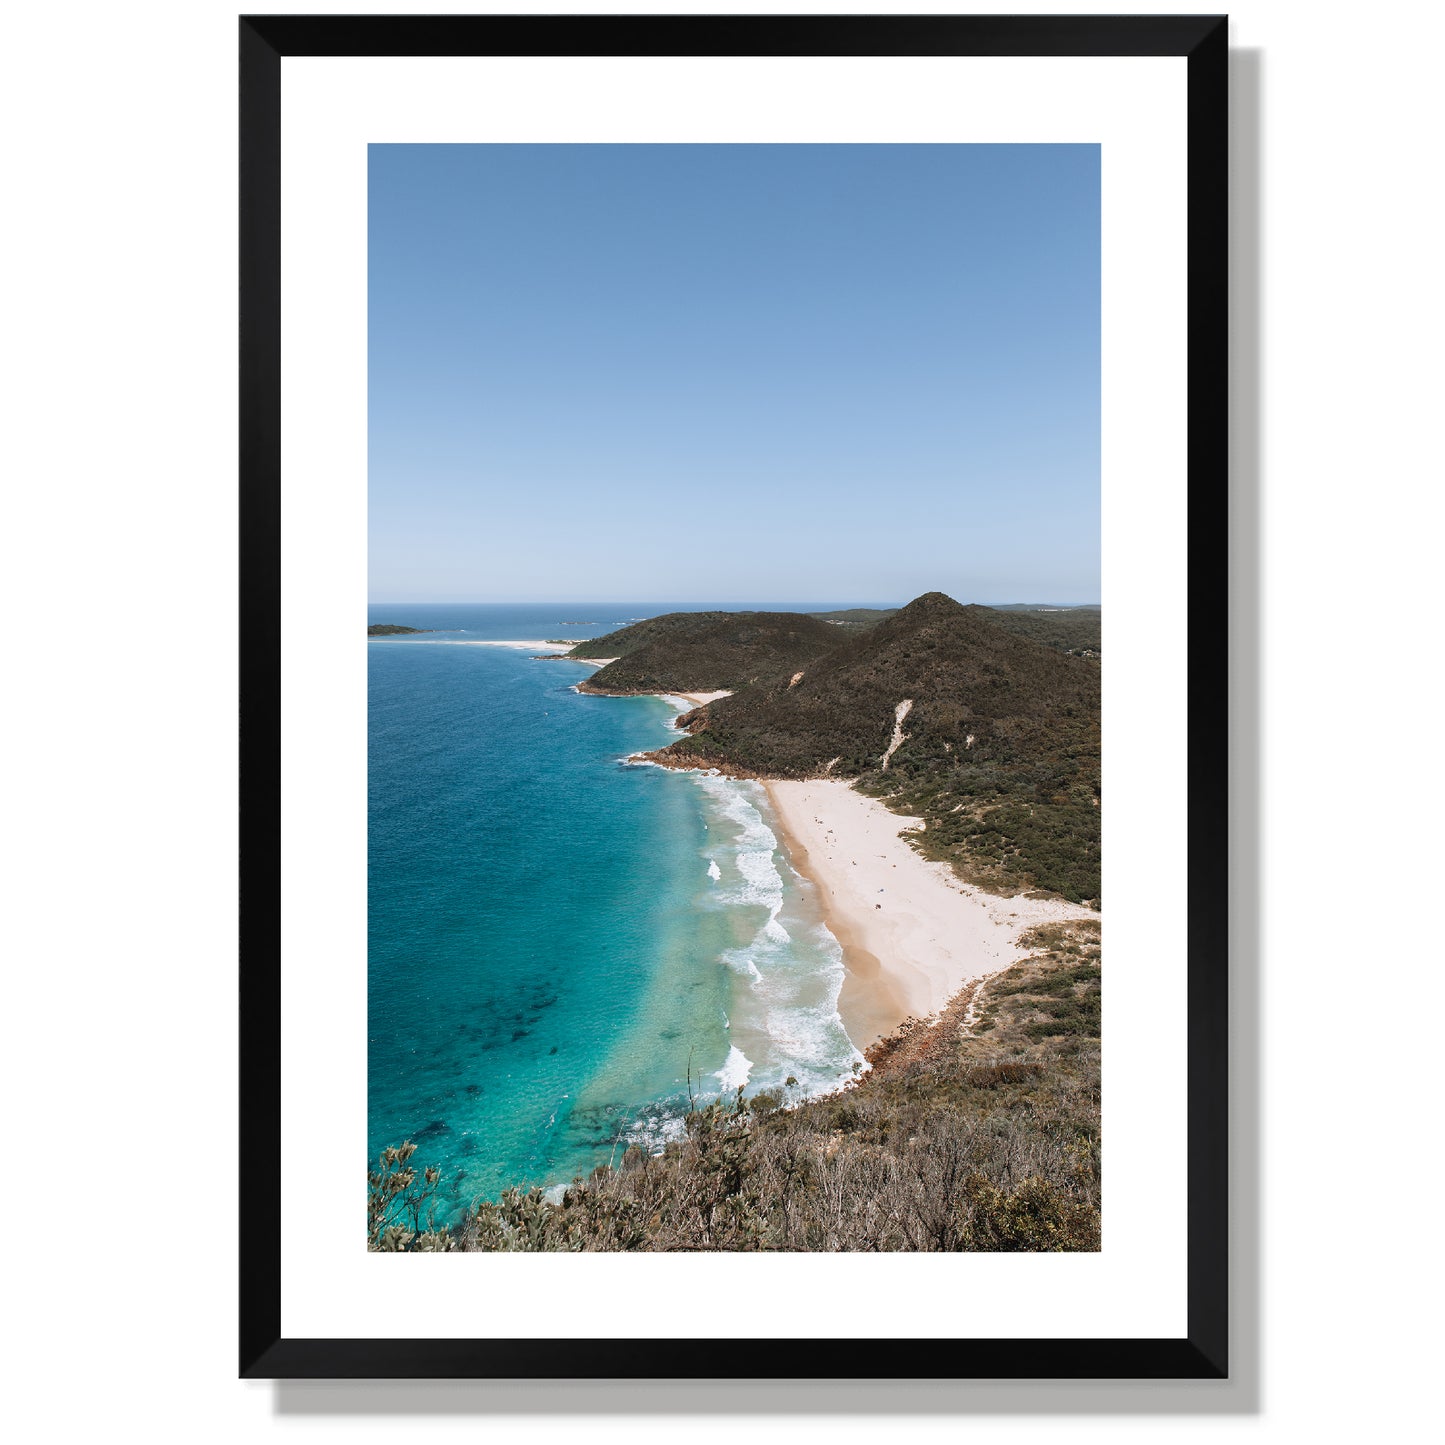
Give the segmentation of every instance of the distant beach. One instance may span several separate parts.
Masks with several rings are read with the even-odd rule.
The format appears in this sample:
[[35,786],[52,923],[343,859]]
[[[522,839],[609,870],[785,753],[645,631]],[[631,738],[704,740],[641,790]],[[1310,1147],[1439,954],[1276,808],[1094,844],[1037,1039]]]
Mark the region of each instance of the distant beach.
[[999,897],[962,883],[947,865],[922,858],[900,834],[922,820],[897,815],[842,780],[764,781],[781,839],[794,868],[816,885],[828,927],[842,947],[846,972],[837,1008],[854,1045],[865,1050],[879,1035],[891,1033],[906,1017],[925,1018],[940,1011],[969,981],[1002,970],[1026,954],[1018,945],[1020,935],[1037,924],[1071,918],[1100,918],[1096,911],[1056,898]]
[[[371,636],[370,641],[382,641],[394,645],[442,645],[499,648],[532,651],[545,656],[563,658],[584,639],[564,642],[528,639],[482,639],[476,638],[400,636],[381,637]],[[610,658],[573,658],[568,660],[600,666],[615,660]],[[432,631],[435,629],[418,629],[413,632]]]
[[702,706],[712,702],[732,695],[731,691],[719,690],[710,692],[684,693],[669,693],[657,694],[676,704],[681,703],[689,709]]

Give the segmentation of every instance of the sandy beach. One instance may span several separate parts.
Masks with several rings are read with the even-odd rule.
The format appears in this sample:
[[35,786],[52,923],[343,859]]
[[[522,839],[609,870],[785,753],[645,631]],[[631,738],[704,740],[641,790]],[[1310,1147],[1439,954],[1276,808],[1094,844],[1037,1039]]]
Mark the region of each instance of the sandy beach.
[[817,884],[828,924],[843,948],[846,974],[838,1005],[844,1025],[857,1047],[864,1048],[911,1015],[922,1019],[937,1012],[970,980],[1000,970],[1022,956],[1018,936],[1038,923],[1100,914],[1062,900],[1000,898],[961,883],[946,865],[923,859],[899,834],[920,822],[894,813],[841,780],[765,781],[783,843],[795,868]]
[[[410,646],[423,645],[489,647],[530,651],[540,656],[563,658],[577,643],[530,639],[484,639],[407,636],[403,637],[369,637],[368,642]],[[613,658],[577,658],[572,660],[598,666],[618,660]]]
[[732,695],[730,691],[723,690],[719,691],[692,693],[674,693],[656,694],[675,705],[690,710]]

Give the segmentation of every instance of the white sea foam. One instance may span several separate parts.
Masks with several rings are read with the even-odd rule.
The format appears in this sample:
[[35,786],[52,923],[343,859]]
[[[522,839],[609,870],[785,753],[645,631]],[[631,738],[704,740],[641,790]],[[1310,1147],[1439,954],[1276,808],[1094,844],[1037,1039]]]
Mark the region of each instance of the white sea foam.
[[767,1010],[766,1019],[769,1034],[786,1054],[793,1065],[801,1064],[811,1069],[825,1069],[838,1062],[838,1023],[836,1009],[829,1011],[822,1006],[776,1006]]
[[735,972],[750,978],[755,985],[761,982],[762,976],[751,956],[751,948],[743,948],[724,951],[722,961]]
[[715,1073],[723,1091],[735,1090],[747,1084],[753,1067],[752,1062],[735,1045],[730,1047],[728,1056],[722,1068]]
[[776,921],[783,902],[783,879],[776,862],[777,840],[746,788],[756,786],[711,773],[689,773],[717,807],[722,816],[738,830],[735,861],[743,886],[733,891],[723,900],[730,903],[762,905],[770,910],[769,926],[777,930],[769,935],[786,942],[786,933]]
[[628,1145],[637,1144],[650,1154],[661,1154],[668,1143],[683,1139],[686,1135],[685,1119],[680,1114],[658,1110],[638,1118],[621,1131],[621,1137]]
[[723,950],[720,959],[737,978],[729,1026],[737,1042],[719,1074],[724,1090],[738,1087],[736,1059],[747,1059],[747,1080],[754,1089],[775,1089],[791,1078],[797,1082],[794,1097],[830,1091],[852,1077],[862,1059],[843,1027],[836,1004],[844,975],[841,948],[816,913],[809,883],[790,866],[765,815],[766,799],[757,784],[713,774],[692,773],[706,795],[715,826],[709,832],[709,876],[719,885],[711,896],[722,907],[766,908],[768,914],[745,944]]

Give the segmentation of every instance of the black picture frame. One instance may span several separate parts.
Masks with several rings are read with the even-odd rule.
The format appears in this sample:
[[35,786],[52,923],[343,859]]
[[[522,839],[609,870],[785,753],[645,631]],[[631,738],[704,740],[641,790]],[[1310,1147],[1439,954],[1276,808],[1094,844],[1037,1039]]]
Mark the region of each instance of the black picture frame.
[[720,1358],[692,1339],[283,1338],[281,1331],[281,60],[288,55],[353,57],[480,55],[1187,56],[1188,316],[1188,1039],[1187,1333],[1180,1338],[790,1340],[786,1352],[748,1351],[750,1373],[759,1378],[1222,1378],[1227,1375],[1227,798],[1215,740],[1226,733],[1227,661],[1217,628],[1217,601],[1227,584],[1227,23],[1224,16],[273,16],[240,17],[240,1268],[239,1373],[244,1378],[699,1378],[699,1361]]

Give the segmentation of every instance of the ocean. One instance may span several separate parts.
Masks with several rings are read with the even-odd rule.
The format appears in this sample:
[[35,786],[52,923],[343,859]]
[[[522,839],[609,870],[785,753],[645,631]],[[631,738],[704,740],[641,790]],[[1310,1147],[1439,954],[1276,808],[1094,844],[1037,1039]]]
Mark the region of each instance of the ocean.
[[[419,1146],[415,1162],[440,1166],[443,1215],[509,1187],[553,1187],[619,1157],[632,1141],[654,1150],[681,1132],[687,1107],[745,1085],[749,1094],[795,1080],[797,1092],[823,1092],[850,1076],[861,1058],[837,1017],[842,952],[824,925],[814,886],[788,865],[759,784],[627,763],[626,757],[674,741],[677,708],[660,698],[587,697],[572,688],[596,669],[564,660],[535,660],[531,650],[465,643],[597,637],[637,619],[699,606],[576,603],[561,605],[372,605],[369,620],[437,630],[424,635],[369,642],[369,804],[368,1155],[409,1138]],[[792,604],[778,609],[816,611],[847,604]]]

